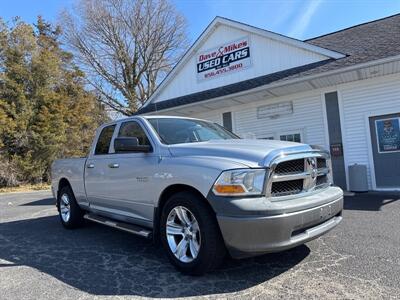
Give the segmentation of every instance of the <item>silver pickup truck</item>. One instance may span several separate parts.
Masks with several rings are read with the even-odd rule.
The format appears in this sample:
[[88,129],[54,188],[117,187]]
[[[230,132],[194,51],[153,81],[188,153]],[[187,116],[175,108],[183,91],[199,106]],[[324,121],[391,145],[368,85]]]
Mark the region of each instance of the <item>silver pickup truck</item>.
[[270,140],[248,140],[242,139],[218,125],[207,121],[189,118],[158,116],[136,116],[103,125],[99,128],[87,158],[63,159],[55,161],[52,166],[52,192],[56,199],[61,222],[68,229],[81,226],[86,219],[133,233],[162,243],[172,264],[184,273],[201,274],[217,267],[227,252],[234,258],[240,258],[289,249],[318,237],[335,227],[342,220],[343,194],[341,189],[332,185],[330,154],[318,148],[303,144]]

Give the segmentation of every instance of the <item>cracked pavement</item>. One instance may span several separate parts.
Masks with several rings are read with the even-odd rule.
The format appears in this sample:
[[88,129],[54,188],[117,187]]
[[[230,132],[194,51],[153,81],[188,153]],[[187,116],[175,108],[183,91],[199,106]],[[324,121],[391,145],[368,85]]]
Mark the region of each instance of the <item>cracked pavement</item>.
[[154,298],[168,298],[181,297],[208,298],[323,299],[400,299],[400,195],[369,193],[345,198],[344,220],[338,227],[322,237],[292,250],[239,261],[227,259],[219,270],[201,277],[191,277],[180,274],[169,263],[161,248],[153,245],[150,241],[94,223],[88,223],[84,228],[76,230],[64,230],[59,222],[50,192],[0,194],[0,299],[121,299],[147,297]]

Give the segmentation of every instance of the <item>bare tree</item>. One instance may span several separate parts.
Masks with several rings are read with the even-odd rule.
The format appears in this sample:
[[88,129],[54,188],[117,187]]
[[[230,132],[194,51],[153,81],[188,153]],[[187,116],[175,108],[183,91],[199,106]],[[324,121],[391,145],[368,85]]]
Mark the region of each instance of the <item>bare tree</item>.
[[80,0],[72,10],[63,12],[60,20],[64,29],[64,35],[67,47],[71,48],[80,64],[86,73],[88,81],[99,93],[101,101],[113,109],[126,115],[133,114],[150,96],[160,81],[173,66],[182,55],[187,46],[186,29],[186,21],[173,5],[166,0]]

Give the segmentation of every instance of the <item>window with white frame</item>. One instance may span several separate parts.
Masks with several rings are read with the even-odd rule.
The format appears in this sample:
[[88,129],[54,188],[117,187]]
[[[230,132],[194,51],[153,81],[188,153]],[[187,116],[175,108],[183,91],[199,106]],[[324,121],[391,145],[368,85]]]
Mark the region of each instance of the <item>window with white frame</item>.
[[279,135],[279,140],[283,141],[298,142],[298,143],[302,142],[302,136],[300,132],[296,133],[282,134]]
[[282,131],[277,131],[279,132],[265,134],[257,137],[258,139],[273,140],[277,140],[295,142],[305,142],[305,141],[302,128],[298,130]]

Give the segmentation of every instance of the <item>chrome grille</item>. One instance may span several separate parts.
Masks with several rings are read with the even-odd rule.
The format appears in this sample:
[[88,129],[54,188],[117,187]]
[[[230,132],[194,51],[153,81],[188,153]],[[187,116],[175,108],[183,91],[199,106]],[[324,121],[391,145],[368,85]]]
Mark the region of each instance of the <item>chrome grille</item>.
[[321,175],[317,177],[316,184],[316,188],[318,188],[322,187],[326,184],[328,183],[328,179],[327,175]]
[[295,173],[304,172],[304,166],[305,168],[304,159],[297,159],[293,160],[285,161],[277,165],[274,172],[275,172],[275,174],[283,175],[286,174],[291,174]]
[[328,173],[330,172],[327,160],[329,158],[328,154],[318,152],[313,154],[307,153],[291,158],[291,156],[280,158],[277,162],[273,163],[270,172],[268,179],[266,194],[271,197],[276,197],[276,199],[280,199],[279,197],[289,196],[321,189],[327,187],[329,183]]
[[328,176],[329,175],[322,175],[317,177],[317,182],[315,184],[315,188],[318,189],[322,189],[329,185]]
[[274,197],[291,195],[301,193],[303,189],[303,181],[302,179],[298,179],[298,180],[275,182],[272,183],[271,194]]
[[326,168],[327,167],[326,160],[325,158],[317,158],[317,167],[318,169],[322,168]]

